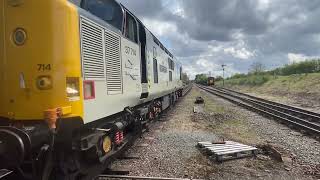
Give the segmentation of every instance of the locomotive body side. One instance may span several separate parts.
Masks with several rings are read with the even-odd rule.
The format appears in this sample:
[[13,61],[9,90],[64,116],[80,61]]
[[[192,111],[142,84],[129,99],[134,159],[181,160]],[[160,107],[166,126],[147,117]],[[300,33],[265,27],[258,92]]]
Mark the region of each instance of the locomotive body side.
[[[80,23],[82,44],[82,62],[84,82],[92,83],[90,86],[94,87],[94,97],[88,98],[84,100],[84,120],[86,124],[120,112],[126,107],[132,107],[139,104],[141,92],[140,61],[140,49],[138,44],[129,40],[121,35],[120,31],[115,30],[104,22],[95,20],[96,18],[88,12],[82,10]],[[99,29],[99,35],[92,36],[92,33],[86,29],[93,29],[95,28]],[[95,57],[97,53],[100,55],[99,68],[96,68],[96,59],[87,57]],[[93,42],[100,45],[99,50],[89,48]]]
[[156,43],[153,35],[147,30],[147,44],[146,48],[148,53],[147,56],[148,81],[149,94],[150,94],[147,100],[151,100],[171,93],[177,90],[182,88],[182,82],[180,78],[180,70],[181,65],[173,56],[173,58],[166,54],[164,50]]

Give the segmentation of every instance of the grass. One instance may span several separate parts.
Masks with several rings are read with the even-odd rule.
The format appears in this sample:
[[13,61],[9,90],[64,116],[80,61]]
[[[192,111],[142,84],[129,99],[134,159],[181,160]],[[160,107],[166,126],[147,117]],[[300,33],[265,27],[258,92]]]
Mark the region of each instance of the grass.
[[[217,105],[215,102],[211,101],[206,100],[208,101],[205,102],[205,107],[204,109],[206,113],[214,112],[215,113],[224,113],[225,111],[225,107]],[[207,99],[209,98],[205,98]]]
[[229,120],[214,129],[218,132],[216,133],[218,133],[229,139],[247,144],[256,144],[260,142],[260,140],[254,130],[252,130],[248,124],[243,120],[239,118],[231,120]]
[[[250,75],[252,76],[238,78],[236,79],[230,79],[225,81],[226,84],[231,85],[241,85],[254,86],[258,86],[262,85],[267,82],[271,79],[271,76],[269,75]],[[221,81],[217,83],[221,85],[222,82]]]
[[[302,94],[312,94],[318,96],[320,95],[320,73],[313,73],[309,74],[298,74],[287,76],[263,76],[253,75],[247,78],[230,79],[225,81],[225,87],[241,90],[245,92],[252,92],[264,94],[279,95],[281,96],[287,94],[297,95]],[[222,86],[222,82],[215,83],[219,86]]]
[[260,140],[254,130],[250,129],[250,126],[243,120],[243,116],[237,112],[231,110],[224,106],[217,103],[211,96],[207,94],[202,92],[201,95],[204,99],[206,104],[205,105],[205,113],[209,114],[213,113],[224,114],[229,114],[226,119],[223,120],[223,123],[219,123],[211,125],[209,125],[210,130],[211,129],[217,134],[227,139],[236,141],[249,144],[256,144],[261,141]]
[[213,100],[211,96],[205,93],[198,91],[191,91],[189,97],[193,99],[192,100],[190,100],[194,102],[196,97],[197,97],[201,96],[205,101],[204,108],[204,112],[208,113],[213,112],[219,113],[223,113],[225,112],[225,108],[224,107],[219,105]]
[[205,102],[204,111],[207,113],[212,113],[210,112],[219,113],[225,113],[225,111],[226,111],[224,106],[221,106],[217,104],[213,99],[212,101],[212,97],[207,94],[203,93],[199,93],[200,95],[198,96],[202,96],[204,98]]

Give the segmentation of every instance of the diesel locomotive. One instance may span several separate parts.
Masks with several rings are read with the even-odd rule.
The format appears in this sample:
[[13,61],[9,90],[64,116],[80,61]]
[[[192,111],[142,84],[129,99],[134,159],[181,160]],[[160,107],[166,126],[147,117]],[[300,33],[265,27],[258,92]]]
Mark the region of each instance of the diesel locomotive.
[[121,4],[114,0],[0,0],[0,7],[0,158],[0,169],[7,169],[15,171],[30,179],[86,179],[88,167],[94,164],[107,164],[130,145],[141,133],[144,125],[154,119],[164,110],[171,106],[182,94],[182,65],[144,25],[137,17]]
[[208,77],[207,80],[207,85],[210,86],[214,86],[215,84],[215,78],[213,77]]

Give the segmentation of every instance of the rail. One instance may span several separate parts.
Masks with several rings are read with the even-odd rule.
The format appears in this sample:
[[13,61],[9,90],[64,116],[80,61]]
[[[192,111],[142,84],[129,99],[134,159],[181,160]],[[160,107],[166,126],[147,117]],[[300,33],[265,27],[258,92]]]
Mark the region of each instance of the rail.
[[300,109],[295,107],[289,106],[267,100],[231,90],[211,87],[202,86],[200,85],[196,85],[200,88],[210,93],[225,99],[231,102],[239,105],[248,109],[259,113],[265,116],[271,117],[280,120],[284,123],[302,130],[309,133],[309,134],[318,136],[320,135],[320,131],[319,116],[315,113],[310,111],[304,110],[299,111]]
[[264,102],[265,104],[269,104],[274,107],[276,108],[280,108],[284,110],[290,111],[292,113],[297,113],[297,114],[309,116],[310,117],[308,117],[310,121],[320,122],[320,114],[318,113],[317,113],[303,109],[292,106],[287,105],[280,103],[272,101],[257,97],[247,94],[239,92],[233,90],[220,87],[216,88],[222,90],[229,92],[235,93],[239,95],[245,96],[252,99],[253,100]]
[[182,96],[185,96],[192,88],[193,84],[192,83],[188,83],[190,84],[186,85],[183,87]]

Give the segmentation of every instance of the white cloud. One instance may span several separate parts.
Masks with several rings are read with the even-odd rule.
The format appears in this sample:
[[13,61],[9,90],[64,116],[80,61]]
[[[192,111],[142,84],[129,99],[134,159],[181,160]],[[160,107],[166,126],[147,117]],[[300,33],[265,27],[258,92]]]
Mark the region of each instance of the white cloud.
[[214,62],[204,59],[200,59],[196,61],[196,64],[202,68],[207,69],[213,69],[217,68],[217,66]]
[[259,10],[263,10],[268,9],[270,4],[270,0],[258,0],[257,3],[257,7]]
[[214,53],[219,52],[221,52],[223,50],[223,46],[222,45],[218,45],[214,46],[210,45],[208,47],[210,51]]
[[296,63],[311,59],[319,58],[319,56],[307,56],[303,54],[290,53],[289,52],[287,56],[288,58],[290,63]]
[[[199,59],[193,64],[188,64],[184,66],[184,70],[182,71],[187,72],[187,73],[190,79],[194,79],[196,74],[210,74],[215,77],[218,76],[222,76],[223,74],[221,64],[205,59]],[[240,71],[236,70],[234,64],[226,63],[225,72],[225,77],[229,77]]]
[[176,25],[170,22],[160,21],[154,19],[150,19],[144,18],[143,21],[145,25],[146,23],[147,28],[153,33],[157,36],[165,36],[169,33],[175,33],[177,32],[177,28]]
[[288,58],[290,63],[299,62],[304,61],[306,59],[304,55],[302,54],[288,53]]
[[212,76],[216,76],[222,74],[218,71],[221,71],[220,65],[219,65],[212,61],[205,59],[198,59],[200,60],[195,60],[197,61],[193,64],[185,64],[183,70],[184,72],[188,72],[187,73],[190,78],[190,79],[194,79],[196,74],[206,74],[211,73]]
[[254,52],[251,52],[247,50],[247,49],[243,47],[239,49],[237,49],[234,47],[227,47],[229,48],[225,48],[224,51],[225,54],[229,54],[236,58],[243,59],[248,59],[254,56]]

